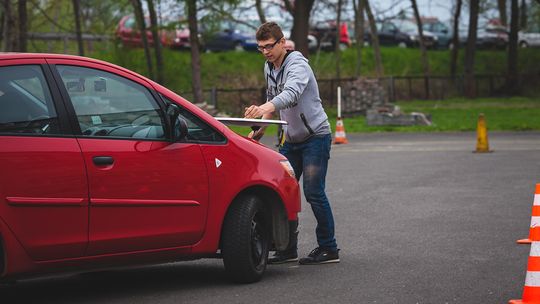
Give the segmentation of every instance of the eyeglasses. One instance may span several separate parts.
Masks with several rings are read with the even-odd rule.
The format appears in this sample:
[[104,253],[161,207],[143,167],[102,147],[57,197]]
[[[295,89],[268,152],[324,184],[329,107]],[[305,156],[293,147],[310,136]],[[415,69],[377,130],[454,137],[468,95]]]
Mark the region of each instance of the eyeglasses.
[[265,45],[264,46],[258,45],[257,48],[258,51],[263,52],[264,50],[269,51],[271,51],[275,46],[283,37],[277,39],[274,43]]

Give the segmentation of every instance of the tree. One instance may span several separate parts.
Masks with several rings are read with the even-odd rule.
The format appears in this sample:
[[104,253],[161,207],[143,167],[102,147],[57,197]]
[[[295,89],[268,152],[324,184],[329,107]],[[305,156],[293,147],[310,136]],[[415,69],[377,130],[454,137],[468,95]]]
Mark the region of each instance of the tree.
[[18,27],[19,25],[18,32],[18,51],[21,52],[27,52],[27,36],[28,32],[27,27],[28,29],[27,8],[27,1],[25,0],[19,0],[18,3]]
[[266,18],[264,12],[264,10],[262,8],[262,3],[261,5],[262,0],[256,0],[256,8],[261,24],[268,22],[266,20]]
[[[362,50],[364,43],[364,34],[365,30],[364,25],[365,21],[364,14],[365,6],[364,8],[364,3],[362,0],[352,0],[353,8],[355,15],[355,32],[357,44],[357,59],[355,73],[355,77],[359,77],[361,73],[362,59]],[[358,1],[358,5],[357,2]]]
[[154,79],[153,67],[148,40],[147,38],[145,20],[142,8],[142,4],[140,0],[132,0],[132,2],[135,14],[136,21],[138,25],[145,52],[145,57],[146,57],[148,73],[150,78]]
[[3,32],[4,24],[4,15],[5,17],[4,10],[3,2],[0,6],[0,47],[2,46],[3,38],[4,30]]
[[417,25],[419,37],[419,44],[421,52],[421,56],[423,69],[425,80],[426,94],[429,99],[429,83],[430,69],[428,56],[424,42],[424,38],[422,25],[422,21],[420,17],[418,8],[416,0],[411,0],[411,2],[415,17]]
[[379,78],[384,75],[384,69],[382,63],[380,48],[377,29],[375,19],[372,12],[369,0],[360,0],[364,2],[366,13],[368,17],[370,27],[371,37],[373,48],[375,60],[376,73]]
[[202,89],[201,76],[201,68],[198,34],[197,11],[197,0],[186,0],[188,11],[188,21],[190,33],[191,55],[192,81],[192,88],[194,96],[195,103],[202,103],[204,100]]
[[520,25],[519,29],[527,29],[528,25],[528,19],[527,12],[528,10],[527,5],[525,0],[522,0],[520,10],[520,18],[519,16]]
[[519,20],[519,11],[518,0],[511,0],[511,18],[510,31],[508,53],[508,67],[507,88],[507,92],[511,94],[515,94],[519,91],[518,88],[518,69],[517,65],[518,57],[518,42]]
[[163,78],[163,64],[162,47],[161,40],[158,33],[158,25],[156,12],[154,6],[153,0],[147,0],[148,7],[150,16],[151,30],[154,43],[154,48],[156,60],[156,64],[157,80],[158,83],[163,84],[164,79]]
[[82,37],[81,23],[80,12],[80,4],[79,0],[72,0],[74,13],[76,29],[76,33],[78,46],[78,53],[80,56],[84,56],[84,45]]
[[290,0],[284,0],[286,8],[293,16],[293,26],[291,32],[292,39],[295,43],[297,50],[301,52],[304,56],[309,57],[308,40],[307,38],[309,30],[309,19],[310,13],[313,7],[314,0],[295,1],[293,6],[290,2]]
[[471,0],[470,3],[469,24],[468,35],[468,39],[466,47],[465,60],[465,73],[464,77],[465,83],[465,95],[470,98],[476,97],[476,88],[474,75],[475,55],[476,50],[477,30],[478,24],[479,4],[479,0]]
[[450,65],[451,76],[455,78],[457,67],[457,61],[459,49],[459,24],[460,16],[462,5],[462,0],[457,0],[453,21],[453,29],[452,44]]
[[19,29],[16,25],[17,22],[12,4],[12,0],[4,0],[3,3],[4,18],[3,31],[3,45],[2,50],[6,52],[17,51],[18,36],[17,30],[12,29]]
[[498,6],[500,20],[502,25],[506,27],[507,25],[507,21],[506,4],[506,0],[497,0],[497,8]]

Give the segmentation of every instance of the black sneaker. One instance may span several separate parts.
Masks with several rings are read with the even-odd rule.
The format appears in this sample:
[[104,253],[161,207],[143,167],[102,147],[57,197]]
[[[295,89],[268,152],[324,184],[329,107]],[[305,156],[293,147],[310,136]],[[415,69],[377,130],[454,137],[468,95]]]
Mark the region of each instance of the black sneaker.
[[279,264],[298,261],[298,255],[296,251],[276,251],[273,256],[268,259],[268,264]]
[[311,251],[308,257],[300,259],[299,263],[303,265],[314,265],[330,263],[339,263],[340,261],[338,251],[339,253],[339,249],[333,251],[326,248],[318,247]]

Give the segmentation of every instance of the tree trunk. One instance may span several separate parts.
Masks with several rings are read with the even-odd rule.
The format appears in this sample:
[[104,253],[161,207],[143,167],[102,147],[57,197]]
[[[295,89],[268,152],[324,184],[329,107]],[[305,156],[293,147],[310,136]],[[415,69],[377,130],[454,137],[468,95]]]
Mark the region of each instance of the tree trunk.
[[506,5],[506,0],[497,0],[498,7],[500,20],[502,25],[506,27],[507,26],[507,22]]
[[465,95],[470,98],[476,97],[476,87],[474,74],[475,56],[476,49],[477,31],[479,8],[479,0],[471,0],[470,5],[469,21],[468,38],[466,49],[465,60]]
[[364,14],[364,3],[362,0],[358,0],[358,6],[356,3],[357,0],[353,0],[353,7],[355,14],[355,30],[357,45],[356,44],[357,52],[357,59],[355,73],[356,78],[360,77],[361,72],[362,60],[362,50],[364,43],[364,31],[365,33],[364,25],[365,21]]
[[3,48],[2,46],[3,51],[8,52],[17,51],[18,36],[16,24],[16,18],[15,18],[12,4],[12,0],[3,0],[4,8],[4,15],[3,38]]
[[74,13],[76,29],[76,33],[78,46],[78,53],[80,56],[84,56],[84,43],[82,38],[81,19],[80,14],[81,16],[80,9],[80,4],[79,0],[72,0]]
[[429,78],[430,74],[430,69],[428,56],[426,48],[424,41],[424,38],[422,24],[422,20],[421,20],[416,0],[411,0],[411,2],[418,29],[419,39],[419,44],[421,52],[423,70],[425,78]]
[[149,78],[154,79],[153,67],[151,55],[148,41],[146,33],[146,28],[144,15],[143,13],[141,0],[132,0],[132,2],[134,9],[136,19],[143,44],[146,58]]
[[5,19],[4,6],[3,2],[0,2],[0,51],[2,46],[4,35],[4,21]]
[[25,0],[19,0],[18,3],[19,22],[18,23],[19,27],[18,36],[18,50],[21,52],[27,52],[27,42],[28,30],[27,7],[27,1]]
[[384,68],[383,68],[379,42],[376,24],[370,5],[369,0],[360,0],[364,2],[365,9],[368,17],[370,28],[372,44],[374,53],[375,61],[376,72],[378,79],[384,75]]
[[527,5],[525,0],[522,0],[520,10],[520,17],[519,22],[520,20],[520,26],[519,28],[520,30],[529,28],[528,27],[528,22],[527,9]]
[[267,21],[265,16],[264,11],[262,8],[262,3],[261,5],[262,0],[256,0],[256,8],[261,24],[266,23]]
[[450,62],[451,66],[450,65],[451,77],[455,77],[457,70],[457,61],[459,49],[459,24],[460,16],[462,5],[462,0],[457,0],[455,14],[454,12],[453,27],[453,32],[452,43],[453,47],[451,50],[451,58]]
[[154,48],[156,60],[156,65],[157,83],[163,84],[164,79],[163,76],[163,65],[162,46],[158,31],[158,25],[156,12],[154,6],[153,0],[147,0],[148,7],[150,16],[151,30],[154,43]]
[[518,69],[517,65],[518,59],[518,42],[519,20],[519,13],[518,0],[511,0],[511,18],[510,31],[508,53],[508,69],[507,88],[507,92],[512,95],[518,93],[519,89]]
[[314,0],[306,0],[304,1],[295,1],[293,11],[293,27],[291,31],[292,40],[294,41],[296,46],[296,50],[300,51],[306,58],[309,56],[308,41],[307,37],[309,30],[309,21],[310,13],[314,3]]
[[188,20],[190,33],[191,55],[192,81],[192,89],[194,95],[195,103],[202,103],[204,100],[202,89],[201,76],[201,64],[199,46],[198,35],[197,12],[197,5],[196,0],[186,0],[188,9]]
[[342,0],[338,0],[337,7],[336,31],[335,46],[336,71],[336,77],[339,81],[340,77],[340,62],[341,58],[340,41],[340,36],[341,18]]

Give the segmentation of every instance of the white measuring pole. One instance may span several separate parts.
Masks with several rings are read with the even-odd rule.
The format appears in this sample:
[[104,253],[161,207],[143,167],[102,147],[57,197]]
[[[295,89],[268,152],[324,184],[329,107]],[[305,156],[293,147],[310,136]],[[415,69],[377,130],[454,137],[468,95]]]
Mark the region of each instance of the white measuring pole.
[[339,85],[337,88],[337,110],[338,118],[341,118],[341,88]]

